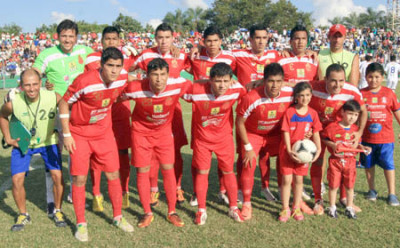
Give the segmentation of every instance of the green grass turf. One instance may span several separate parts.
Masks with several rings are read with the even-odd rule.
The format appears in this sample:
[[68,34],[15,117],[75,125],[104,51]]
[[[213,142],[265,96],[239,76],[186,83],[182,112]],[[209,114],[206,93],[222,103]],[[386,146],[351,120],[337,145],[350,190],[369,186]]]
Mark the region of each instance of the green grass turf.
[[[0,247],[162,247],[398,247],[400,240],[399,236],[400,224],[399,215],[400,207],[391,207],[386,204],[387,189],[382,170],[378,168],[376,174],[376,188],[380,195],[376,203],[365,200],[367,186],[364,171],[359,168],[355,189],[357,196],[355,201],[363,210],[355,221],[347,219],[344,215],[344,208],[339,208],[339,219],[334,220],[326,216],[307,216],[303,222],[297,222],[291,219],[285,224],[276,221],[281,205],[277,203],[266,202],[260,194],[260,182],[259,169],[256,170],[255,183],[253,194],[253,219],[244,223],[235,223],[227,216],[228,207],[217,201],[218,183],[216,173],[216,160],[213,159],[207,205],[208,217],[206,225],[198,227],[192,223],[196,210],[187,203],[177,207],[177,211],[185,222],[185,227],[181,228],[174,227],[166,221],[167,206],[160,175],[161,204],[154,209],[155,219],[149,228],[141,229],[136,227],[142,212],[137,192],[135,170],[131,167],[130,195],[131,207],[123,212],[128,221],[135,226],[135,233],[127,234],[111,226],[112,212],[104,176],[102,180],[102,191],[105,196],[105,212],[100,214],[92,212],[90,206],[86,212],[90,240],[88,244],[80,244],[73,236],[75,229],[75,218],[72,205],[64,201],[63,210],[69,221],[68,228],[56,228],[45,212],[46,207],[44,169],[32,170],[26,179],[27,207],[32,219],[32,224],[26,227],[24,231],[16,233],[11,232],[10,228],[17,214],[17,210],[10,188],[0,195]],[[185,196],[188,201],[192,190],[190,169],[192,153],[188,145],[182,149],[184,167],[183,188],[186,192]],[[0,188],[10,177],[9,161],[10,149],[0,151]],[[190,138],[191,105],[182,102],[186,132]],[[275,166],[273,166],[270,189],[277,195]],[[67,154],[63,155],[64,177],[68,187],[69,181],[67,174]],[[396,144],[395,157],[396,166],[400,159],[399,146]],[[305,188],[311,193],[310,179],[305,177]],[[87,192],[87,203],[92,204],[92,195]],[[395,123],[396,136],[400,129]],[[36,164],[43,167],[40,158]],[[323,197],[327,200],[327,194]]]

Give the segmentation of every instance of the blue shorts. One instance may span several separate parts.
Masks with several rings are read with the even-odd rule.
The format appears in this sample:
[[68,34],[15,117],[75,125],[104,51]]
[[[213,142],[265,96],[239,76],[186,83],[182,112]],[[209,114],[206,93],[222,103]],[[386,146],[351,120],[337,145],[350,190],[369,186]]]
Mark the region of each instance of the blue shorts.
[[376,144],[372,144],[364,142],[362,142],[362,145],[367,146],[372,148],[371,152],[368,156],[363,153],[360,154],[360,161],[363,166],[367,169],[368,169],[376,165],[379,165],[382,169],[387,170],[395,170],[393,154],[394,152],[394,143]]
[[19,173],[28,172],[32,155],[40,153],[43,160],[44,160],[45,166],[47,170],[61,170],[62,166],[61,154],[58,149],[58,145],[51,145],[38,148],[28,149],[28,151],[24,156],[20,149],[16,148],[12,149],[11,160],[11,172],[12,176]]

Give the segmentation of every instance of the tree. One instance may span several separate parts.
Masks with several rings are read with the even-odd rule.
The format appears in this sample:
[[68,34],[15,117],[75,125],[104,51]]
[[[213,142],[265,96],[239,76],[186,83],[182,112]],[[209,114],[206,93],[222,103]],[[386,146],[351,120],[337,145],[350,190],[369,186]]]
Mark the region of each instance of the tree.
[[41,24],[43,25],[37,28],[36,29],[36,33],[47,33],[51,34],[56,33],[57,26],[58,25],[54,23],[49,25],[43,24]]
[[196,9],[191,8],[187,9],[188,10],[184,12],[185,20],[185,26],[187,26],[189,30],[198,31],[202,31],[206,28],[207,24],[207,20],[205,19],[206,15],[206,11],[203,9],[199,7],[195,8]]
[[185,22],[185,18],[184,14],[181,9],[177,9],[176,11],[175,9],[175,13],[169,12],[166,15],[163,20],[163,22],[167,23],[172,27],[174,31],[179,32],[187,31],[184,26]]
[[85,21],[82,20],[77,22],[78,26],[79,32],[84,33],[93,32],[97,33],[101,33],[106,26],[109,26],[106,24],[97,24],[97,22],[91,23],[89,23]]
[[16,35],[22,32],[22,28],[18,25],[14,23],[10,23],[12,24],[5,24],[4,26],[0,27],[0,34],[1,32],[5,33],[14,34]]
[[126,16],[120,13],[118,17],[116,19],[112,24],[117,27],[121,29],[121,31],[126,32],[139,32],[143,31],[143,28],[140,22],[129,16]]

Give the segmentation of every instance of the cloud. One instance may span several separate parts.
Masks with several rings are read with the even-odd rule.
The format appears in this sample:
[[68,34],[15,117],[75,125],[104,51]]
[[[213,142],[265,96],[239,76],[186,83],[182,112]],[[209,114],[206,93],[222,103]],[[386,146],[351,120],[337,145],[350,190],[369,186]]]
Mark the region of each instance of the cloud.
[[51,13],[51,17],[52,21],[58,24],[59,23],[63,20],[65,19],[69,19],[74,20],[75,18],[73,14],[68,14],[55,11],[52,11]]
[[162,23],[162,20],[160,19],[151,19],[146,23],[150,25],[155,29],[156,28],[158,28],[156,27]]
[[357,13],[357,14],[366,12],[366,8],[362,6],[354,4],[353,0],[313,0],[314,11],[313,12],[313,18],[317,21],[315,21],[317,25],[330,25],[328,20],[337,17],[343,17],[348,15],[353,12]]
[[376,11],[379,11],[377,12],[382,11],[386,13],[387,11],[387,9],[385,5],[381,4],[379,4],[376,9]]
[[132,18],[137,18],[139,16],[138,13],[134,12],[131,12],[125,7],[117,0],[110,0],[110,3],[118,8],[119,12],[124,15],[127,16],[134,17]]
[[205,9],[209,8],[208,7],[208,5],[203,1],[205,0],[198,0],[194,1],[192,0],[178,0],[180,1],[172,0],[167,0],[172,4],[174,4],[178,6],[183,6],[185,8],[194,8],[199,7]]

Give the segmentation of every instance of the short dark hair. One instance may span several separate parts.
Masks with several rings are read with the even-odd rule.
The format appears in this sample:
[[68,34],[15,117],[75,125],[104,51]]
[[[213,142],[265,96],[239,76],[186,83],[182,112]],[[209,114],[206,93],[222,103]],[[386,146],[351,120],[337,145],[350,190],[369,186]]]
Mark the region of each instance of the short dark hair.
[[341,72],[345,73],[345,70],[343,66],[339,64],[335,63],[334,63],[329,66],[328,67],[326,70],[326,77],[329,77],[332,71],[333,72]]
[[391,56],[390,54],[390,61],[396,61],[396,55],[392,54]]
[[23,71],[20,75],[20,86],[22,86],[24,82],[24,77],[26,73],[30,74],[32,73],[38,77],[39,81],[41,80],[41,76],[39,72],[33,69],[27,69]]
[[124,60],[122,52],[118,49],[114,47],[109,47],[104,50],[103,50],[101,58],[101,65],[104,65],[109,59],[113,59],[116,60],[120,59],[123,65]]
[[218,36],[221,40],[223,37],[222,33],[219,28],[213,25],[208,27],[204,30],[203,37],[205,40],[208,36],[213,35],[218,35]]
[[372,60],[372,56],[370,55],[366,55],[365,57],[366,61],[368,61]]
[[356,112],[360,113],[361,112],[361,108],[359,103],[355,100],[349,100],[345,102],[342,106],[342,110],[345,111],[349,111]]
[[160,58],[156,58],[149,62],[149,64],[147,66],[147,72],[148,74],[155,70],[162,69],[166,68],[168,73],[169,71],[169,66],[167,62],[164,59]]
[[102,32],[102,37],[103,39],[105,35],[109,33],[117,33],[119,37],[120,33],[119,27],[118,29],[116,26],[108,26],[104,28]]
[[369,64],[366,69],[366,75],[365,75],[366,77],[369,73],[378,72],[383,76],[385,75],[385,72],[383,67],[380,63],[374,62],[370,64]]
[[264,79],[268,79],[269,76],[281,75],[283,78],[284,74],[284,71],[282,67],[279,63],[272,63],[265,66],[264,71]]
[[255,32],[260,30],[262,31],[266,31],[266,27],[262,24],[255,24],[251,26],[249,30],[250,34],[250,37],[253,38],[254,38]]
[[304,81],[303,81],[298,83],[293,87],[293,95],[294,101],[296,104],[296,100],[297,94],[298,94],[307,89],[309,89],[312,94],[312,88],[311,86],[308,82]]
[[291,30],[290,35],[290,40],[292,40],[293,39],[296,32],[302,32],[302,31],[306,32],[307,36],[307,40],[308,38],[309,37],[307,28],[304,25],[298,24]]
[[173,34],[173,30],[171,26],[169,24],[165,23],[161,23],[156,29],[155,32],[155,36],[157,36],[157,33],[160,31],[170,31],[171,33],[172,34]]
[[68,19],[66,19],[59,23],[56,30],[58,35],[60,35],[62,31],[71,29],[74,30],[76,35],[79,33],[78,25],[73,21]]
[[227,75],[229,75],[231,79],[233,75],[233,72],[231,68],[228,64],[222,62],[218,63],[217,63],[211,68],[210,73],[210,78],[226,76]]

